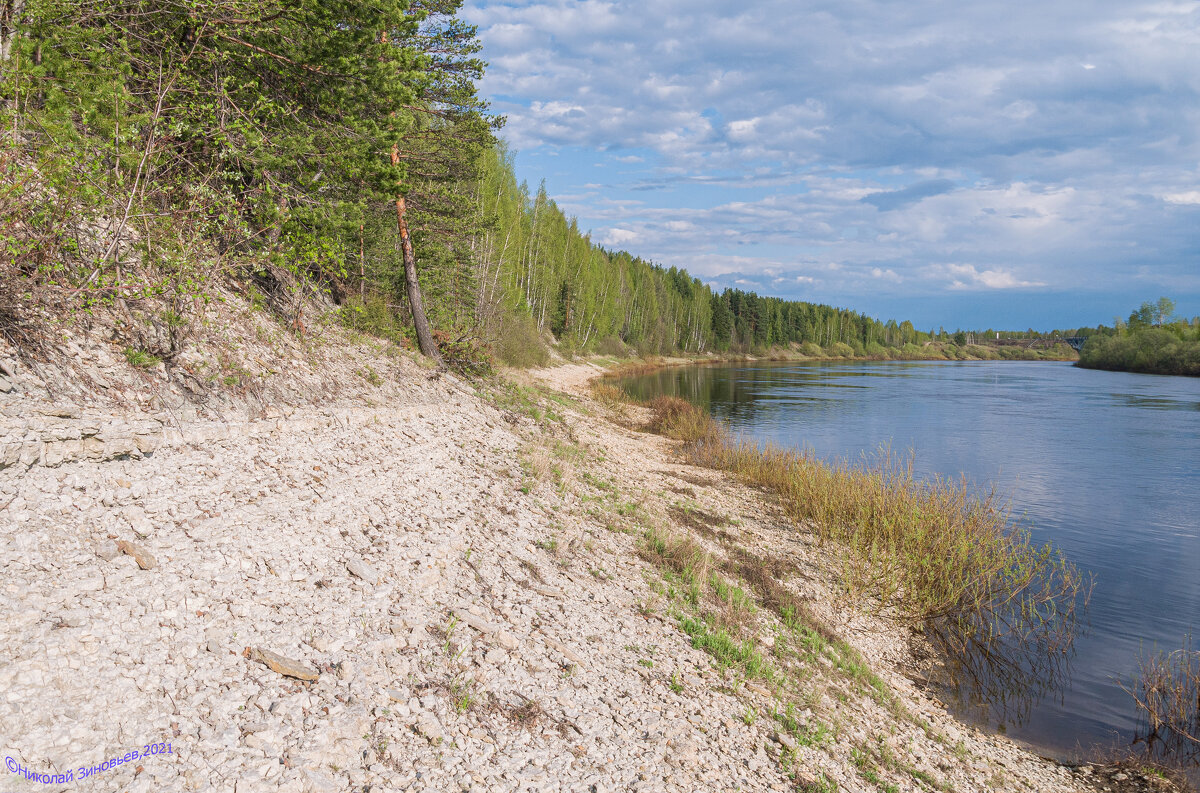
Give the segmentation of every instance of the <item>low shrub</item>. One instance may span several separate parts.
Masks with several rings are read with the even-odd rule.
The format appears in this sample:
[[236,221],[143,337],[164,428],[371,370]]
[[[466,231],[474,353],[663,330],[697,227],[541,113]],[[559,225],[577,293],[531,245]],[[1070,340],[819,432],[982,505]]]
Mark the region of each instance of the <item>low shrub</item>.
[[1189,639],[1185,641],[1181,649],[1168,653],[1159,653],[1141,660],[1139,677],[1133,690],[1127,688],[1146,718],[1145,740],[1148,745],[1158,744],[1166,751],[1200,757],[1200,650],[1194,649]]
[[534,368],[544,366],[549,362],[550,357],[534,319],[526,311],[513,310],[502,312],[495,334],[493,349],[498,359],[506,365],[517,368]]
[[629,355],[629,348],[615,335],[605,337],[598,342],[596,346],[596,351],[599,355],[618,357],[625,357]]
[[827,348],[827,352],[830,357],[843,357],[847,358],[854,357],[854,349],[849,345],[842,342],[837,342]]
[[799,351],[805,356],[817,358],[824,357],[825,353],[820,346],[813,342],[809,341],[802,344]]
[[877,342],[870,342],[865,349],[865,355],[871,359],[880,360],[889,360],[889,356],[888,349]]
[[[338,316],[344,325],[356,331],[399,343],[403,343],[407,329],[406,324],[387,303],[383,297],[375,294],[368,294],[364,296],[354,295],[348,298],[339,309]],[[258,299],[256,290],[251,295],[251,304],[255,305]]]
[[691,443],[707,441],[717,442],[724,437],[722,429],[710,415],[683,399],[672,396],[659,396],[651,400],[648,404],[653,416],[649,425],[649,430],[671,438]]

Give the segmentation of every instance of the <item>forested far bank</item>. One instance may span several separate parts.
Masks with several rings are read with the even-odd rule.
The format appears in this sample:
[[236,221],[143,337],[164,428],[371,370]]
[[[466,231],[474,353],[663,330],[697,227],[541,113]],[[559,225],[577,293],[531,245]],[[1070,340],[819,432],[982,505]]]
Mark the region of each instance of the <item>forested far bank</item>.
[[1112,328],[1101,326],[1089,333],[1080,355],[1079,366],[1087,368],[1154,374],[1200,376],[1200,316],[1189,320],[1174,316],[1175,304],[1168,298],[1164,297],[1155,302],[1145,302],[1124,321],[1117,321]]

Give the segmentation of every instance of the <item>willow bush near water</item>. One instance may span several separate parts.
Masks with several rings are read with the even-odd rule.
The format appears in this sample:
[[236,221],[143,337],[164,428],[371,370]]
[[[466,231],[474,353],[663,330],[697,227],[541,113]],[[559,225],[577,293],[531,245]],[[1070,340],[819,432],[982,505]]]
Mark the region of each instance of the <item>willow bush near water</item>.
[[686,457],[693,463],[731,472],[744,481],[776,492],[789,517],[812,528],[822,540],[835,543],[846,550],[843,580],[847,590],[861,602],[872,602],[891,618],[922,627],[954,656],[992,652],[1007,667],[997,646],[1007,640],[1031,641],[1052,652],[1065,651],[1070,645],[1077,607],[1086,591],[1084,578],[1050,546],[1036,547],[1027,531],[1015,525],[1008,507],[998,502],[994,494],[975,496],[965,480],[920,480],[914,477],[911,458],[901,461],[883,452],[875,463],[828,465],[806,452],[735,440],[710,416],[681,398],[659,397],[650,402],[653,431],[686,442]]
[[1181,649],[1168,653],[1159,653],[1143,659],[1138,680],[1133,690],[1126,688],[1146,716],[1146,727],[1143,738],[1152,751],[1159,750],[1165,755],[1177,752],[1200,760],[1200,650],[1194,649],[1190,640],[1185,641]]

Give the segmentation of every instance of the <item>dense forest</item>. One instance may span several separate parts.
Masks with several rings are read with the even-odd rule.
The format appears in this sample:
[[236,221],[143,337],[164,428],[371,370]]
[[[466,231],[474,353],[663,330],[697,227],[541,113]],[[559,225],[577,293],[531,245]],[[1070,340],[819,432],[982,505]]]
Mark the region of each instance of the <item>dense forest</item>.
[[206,299],[216,284],[229,285],[274,311],[297,332],[321,318],[304,314],[315,300],[336,307],[327,314],[361,330],[414,341],[426,355],[462,360],[495,356],[520,366],[543,362],[549,345],[568,353],[760,352],[779,347],[811,357],[975,357],[986,354],[963,338],[920,332],[908,322],[882,322],[849,310],[728,290],[718,293],[682,269],[664,267],[596,244],[546,194],[517,181],[512,156],[496,135],[504,120],[493,116],[475,88],[484,71],[476,30],[457,17],[462,0],[195,0],[130,4],[101,0],[8,0],[1,18],[0,239],[7,254],[0,280],[0,313],[15,317],[36,307],[74,308],[154,306],[163,323],[187,323],[196,299]]
[[1145,373],[1200,376],[1200,316],[1190,320],[1174,317],[1175,305],[1169,298],[1164,297],[1155,302],[1145,302],[1124,321],[1117,321],[1112,328],[1101,326],[1079,334],[1088,338],[1081,352],[1079,366],[1089,368]]

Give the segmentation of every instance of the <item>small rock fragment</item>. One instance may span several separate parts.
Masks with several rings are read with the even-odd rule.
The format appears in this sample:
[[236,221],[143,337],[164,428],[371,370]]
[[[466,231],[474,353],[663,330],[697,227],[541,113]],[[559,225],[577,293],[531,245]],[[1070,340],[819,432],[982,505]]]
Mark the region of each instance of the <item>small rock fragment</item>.
[[132,557],[137,563],[140,568],[144,570],[153,569],[157,564],[155,558],[147,551],[139,546],[127,541],[121,540],[116,543],[117,548],[123,553]]
[[118,548],[117,544],[109,540],[104,540],[97,543],[95,547],[95,552],[97,556],[105,561],[111,561],[121,554],[121,550]]
[[43,415],[60,418],[79,418],[81,414],[80,410],[77,406],[69,405],[57,405],[39,410]]
[[366,562],[358,557],[353,557],[347,564],[347,570],[353,575],[373,585],[377,583],[379,579],[378,573]]
[[307,768],[304,772],[305,789],[306,793],[336,793],[340,788],[333,780],[321,773]]
[[424,715],[418,722],[416,726],[417,732],[431,741],[435,743],[439,741],[443,738],[443,734],[441,726],[437,720],[430,715]]
[[262,663],[274,671],[282,675],[306,681],[314,681],[318,679],[320,672],[303,662],[287,658],[265,649],[259,648],[253,648],[249,654],[250,660]]
[[131,528],[139,538],[144,538],[150,536],[154,530],[154,526],[140,507],[127,507],[123,512],[123,516],[129,524]]

